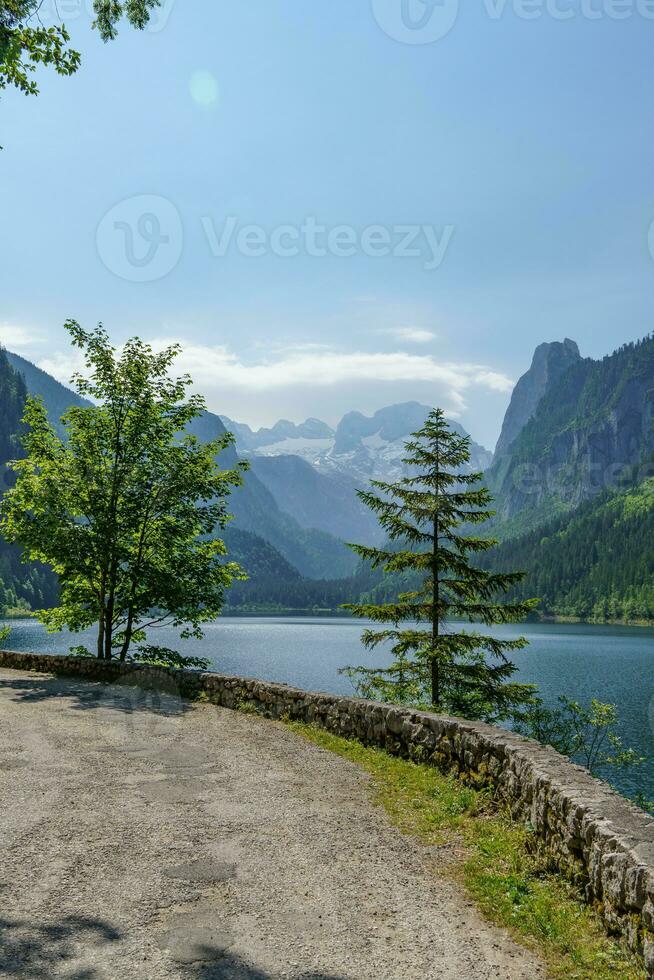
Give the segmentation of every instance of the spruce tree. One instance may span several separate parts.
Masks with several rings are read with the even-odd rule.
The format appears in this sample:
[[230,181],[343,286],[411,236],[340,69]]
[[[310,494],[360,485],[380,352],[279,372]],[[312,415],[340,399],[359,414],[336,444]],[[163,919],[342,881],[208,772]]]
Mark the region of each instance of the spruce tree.
[[407,475],[394,484],[374,480],[369,490],[358,491],[360,499],[376,513],[389,541],[385,548],[350,545],[362,558],[411,582],[412,590],[400,594],[395,601],[378,604],[363,602],[346,605],[356,616],[391,625],[386,628],[368,628],[361,636],[366,649],[390,642],[394,661],[386,668],[349,667],[344,669],[363,695],[386,701],[421,704],[467,717],[497,720],[507,717],[532,698],[532,687],[509,681],[516,668],[506,654],[526,646],[526,638],[500,639],[463,626],[461,620],[489,625],[521,620],[537,601],[503,602],[497,600],[524,576],[521,572],[498,573],[474,567],[473,557],[497,544],[494,540],[475,536],[474,528],[492,516],[490,494],[482,484],[482,474],[465,470],[470,458],[469,439],[450,430],[441,409],[432,410],[423,427],[405,444]]

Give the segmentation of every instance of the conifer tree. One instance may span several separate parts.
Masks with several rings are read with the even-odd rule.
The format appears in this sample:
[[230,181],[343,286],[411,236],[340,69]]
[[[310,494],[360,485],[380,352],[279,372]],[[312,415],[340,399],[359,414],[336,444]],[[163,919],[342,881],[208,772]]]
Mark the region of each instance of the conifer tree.
[[385,548],[351,545],[360,556],[386,572],[407,574],[415,588],[398,596],[396,601],[375,604],[365,602],[346,605],[356,616],[391,625],[386,628],[369,628],[361,636],[366,649],[390,642],[394,661],[387,668],[350,667],[344,669],[363,695],[391,702],[429,704],[435,709],[469,717],[498,721],[532,699],[532,687],[509,681],[516,668],[506,654],[526,646],[526,638],[500,639],[463,626],[460,620],[490,625],[521,620],[537,601],[503,602],[497,600],[523,577],[521,572],[497,573],[474,567],[473,556],[490,548],[497,542],[474,535],[474,527],[492,517],[490,492],[481,484],[482,474],[464,470],[470,458],[469,439],[451,431],[441,410],[436,408],[405,446],[408,474],[394,484],[374,480],[370,490],[358,491],[360,499],[375,512],[390,542]]

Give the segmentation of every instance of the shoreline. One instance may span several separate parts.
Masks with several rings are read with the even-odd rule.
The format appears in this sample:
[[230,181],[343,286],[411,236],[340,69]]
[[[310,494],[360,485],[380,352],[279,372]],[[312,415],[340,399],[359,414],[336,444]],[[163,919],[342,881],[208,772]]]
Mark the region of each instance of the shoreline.
[[[214,622],[227,618],[274,618],[281,617],[340,619],[357,620],[348,610],[342,609],[277,607],[268,609],[264,608],[249,609],[240,607],[226,607]],[[579,625],[654,629],[654,620],[592,620],[579,617],[554,614],[538,614],[531,616],[522,622],[515,623],[516,628],[527,625]],[[0,616],[0,623],[9,623],[24,620],[38,621],[38,614],[34,611],[12,610]],[[451,622],[467,622],[467,620],[452,620]]]
[[624,620],[620,619],[602,620],[597,620],[585,619],[573,616],[557,615],[544,615],[534,620],[527,620],[527,622],[532,622],[544,624],[573,624],[593,626],[616,626],[627,627],[650,628],[654,628],[654,620]]

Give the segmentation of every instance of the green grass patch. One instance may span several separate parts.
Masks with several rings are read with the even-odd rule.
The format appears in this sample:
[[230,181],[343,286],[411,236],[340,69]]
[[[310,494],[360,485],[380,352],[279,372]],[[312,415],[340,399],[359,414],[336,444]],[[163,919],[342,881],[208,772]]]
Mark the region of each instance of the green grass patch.
[[518,941],[540,953],[551,977],[572,980],[636,980],[647,977],[642,964],[622,943],[609,938],[597,913],[585,903],[573,885],[547,867],[543,860],[529,851],[529,828],[512,820],[508,814],[499,811],[486,791],[473,789],[455,777],[444,775],[434,768],[389,756],[386,752],[335,736],[321,729],[299,723],[287,723],[294,732],[360,766],[371,775],[374,801],[384,807],[397,828],[429,845],[448,845],[442,872],[458,879],[489,920],[508,929]]

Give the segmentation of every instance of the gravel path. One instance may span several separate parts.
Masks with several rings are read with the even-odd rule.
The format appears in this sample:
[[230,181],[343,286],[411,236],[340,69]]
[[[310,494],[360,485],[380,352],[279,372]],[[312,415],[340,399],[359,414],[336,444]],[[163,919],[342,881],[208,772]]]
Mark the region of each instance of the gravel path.
[[168,980],[172,978],[244,980],[379,980],[537,978],[546,976],[535,958],[485,922],[455,886],[435,875],[428,850],[401,836],[369,800],[368,776],[348,762],[298,738],[277,723],[211,706],[188,706],[171,697],[3,669],[0,680],[0,977],[91,980]]

